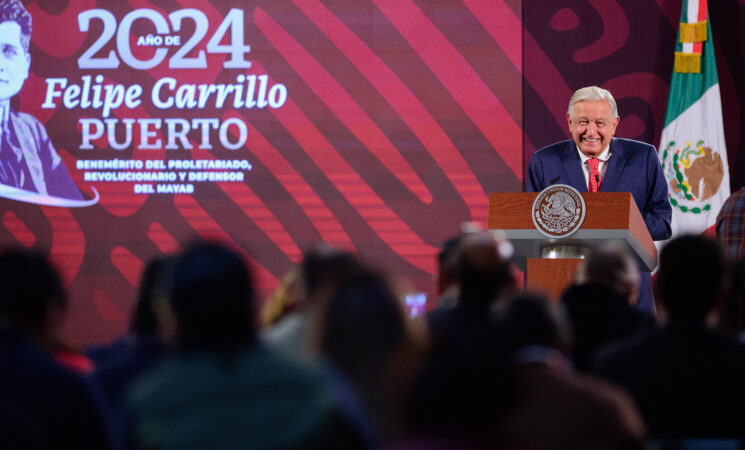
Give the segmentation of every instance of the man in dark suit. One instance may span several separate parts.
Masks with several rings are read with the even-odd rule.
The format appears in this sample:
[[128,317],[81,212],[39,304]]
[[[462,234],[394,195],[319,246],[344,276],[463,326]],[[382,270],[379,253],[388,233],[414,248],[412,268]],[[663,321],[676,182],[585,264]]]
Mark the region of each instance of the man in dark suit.
[[[671,235],[672,210],[667,197],[667,185],[654,146],[636,141],[613,137],[619,120],[616,103],[609,91],[595,86],[578,89],[571,98],[566,118],[573,139],[553,144],[538,151],[531,157],[526,191],[537,192],[554,183],[567,184],[582,192],[631,192],[654,241],[668,239]],[[636,308],[646,311],[654,311],[654,304],[650,273],[643,272],[640,281],[640,296]]]

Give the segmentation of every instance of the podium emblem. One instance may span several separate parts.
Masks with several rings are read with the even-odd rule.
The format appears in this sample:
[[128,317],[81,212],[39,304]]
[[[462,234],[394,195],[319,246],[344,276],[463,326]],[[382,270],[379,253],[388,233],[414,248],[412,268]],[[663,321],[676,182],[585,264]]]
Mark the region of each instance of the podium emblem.
[[551,238],[563,238],[569,236],[579,229],[585,219],[586,207],[584,200],[579,192],[571,186],[562,184],[550,185],[539,193],[535,199],[531,210],[533,222],[537,230],[544,235]]

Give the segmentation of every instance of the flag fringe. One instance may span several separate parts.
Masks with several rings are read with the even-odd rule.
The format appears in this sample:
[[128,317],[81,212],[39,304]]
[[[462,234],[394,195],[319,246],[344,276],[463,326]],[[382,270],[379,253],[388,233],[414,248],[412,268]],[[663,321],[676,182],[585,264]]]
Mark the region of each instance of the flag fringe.
[[693,23],[680,23],[680,43],[692,43],[703,42],[707,40],[707,21],[701,21]]
[[701,73],[701,54],[675,52],[674,67],[674,71],[678,73]]

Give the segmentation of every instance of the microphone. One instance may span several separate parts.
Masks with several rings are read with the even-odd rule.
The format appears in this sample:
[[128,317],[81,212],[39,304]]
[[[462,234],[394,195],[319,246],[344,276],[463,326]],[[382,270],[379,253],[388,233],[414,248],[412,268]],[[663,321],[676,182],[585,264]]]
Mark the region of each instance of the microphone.
[[553,185],[555,183],[560,180],[560,176],[558,176],[556,177],[549,182],[549,185]]

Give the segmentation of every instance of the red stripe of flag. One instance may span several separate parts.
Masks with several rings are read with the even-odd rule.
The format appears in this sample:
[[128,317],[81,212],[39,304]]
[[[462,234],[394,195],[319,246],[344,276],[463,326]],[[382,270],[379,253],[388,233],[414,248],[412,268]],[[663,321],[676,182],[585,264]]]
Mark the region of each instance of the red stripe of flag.
[[698,22],[707,20],[707,7],[708,1],[706,0],[699,0],[698,9]]

